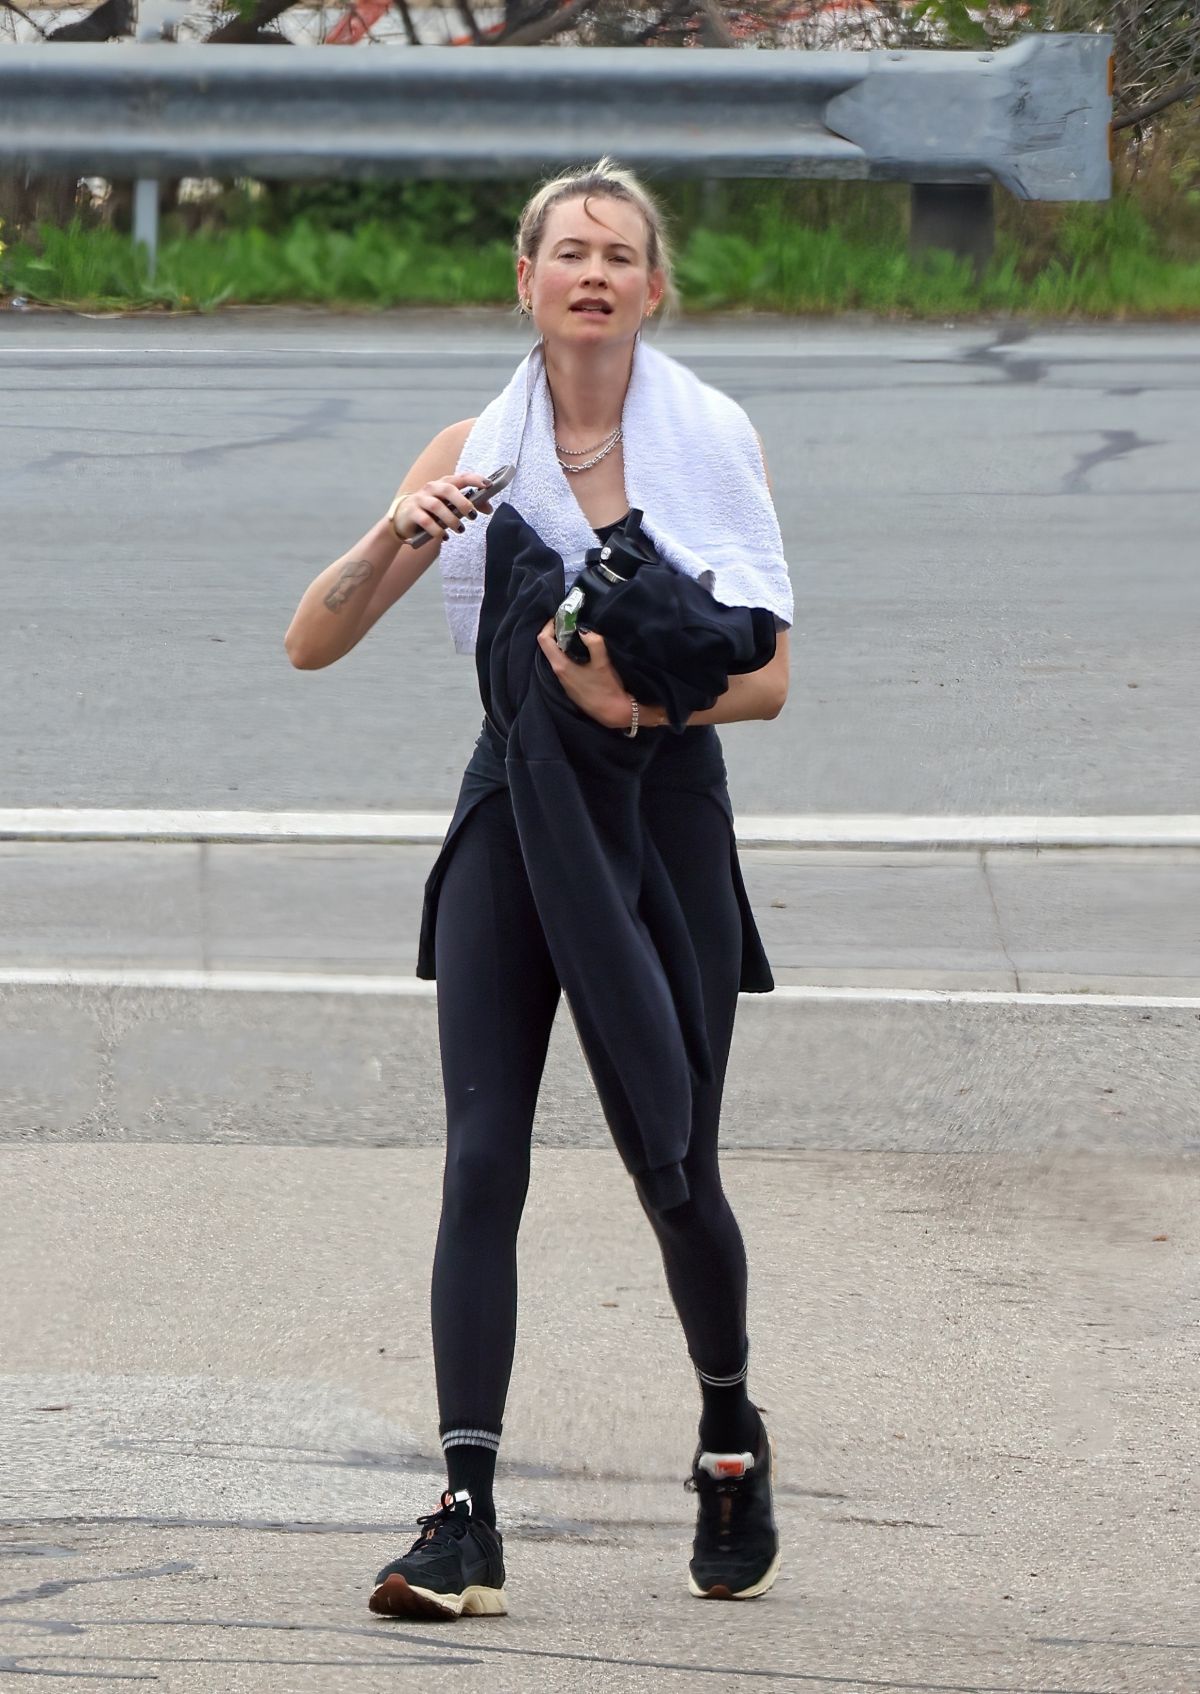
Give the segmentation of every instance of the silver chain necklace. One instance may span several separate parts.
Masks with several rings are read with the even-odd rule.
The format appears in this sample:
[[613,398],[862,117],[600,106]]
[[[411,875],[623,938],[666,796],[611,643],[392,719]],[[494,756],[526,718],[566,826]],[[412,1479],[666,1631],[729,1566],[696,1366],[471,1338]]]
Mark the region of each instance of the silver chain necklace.
[[[563,462],[563,456],[559,457],[560,468],[567,474],[578,474],[591,468],[598,464],[609,455],[623,438],[623,425],[619,423],[609,437],[602,443],[598,445],[600,450],[591,457],[578,464],[570,464]],[[557,455],[576,456],[580,453],[592,452],[592,449],[568,450],[561,448],[556,439],[555,446]]]
[[567,449],[555,439],[555,446],[558,453],[565,457],[582,457],[592,453],[607,445],[613,436],[617,434],[621,427],[620,422],[611,433],[601,440],[586,448],[580,449]]

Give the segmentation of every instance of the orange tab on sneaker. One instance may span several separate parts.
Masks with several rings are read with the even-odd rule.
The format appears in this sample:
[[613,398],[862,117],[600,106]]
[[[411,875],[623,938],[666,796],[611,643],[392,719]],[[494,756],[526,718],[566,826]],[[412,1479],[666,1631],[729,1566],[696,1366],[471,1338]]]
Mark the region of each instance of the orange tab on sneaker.
[[754,1457],[749,1451],[738,1454],[701,1452],[697,1462],[697,1468],[717,1480],[741,1480],[754,1465]]

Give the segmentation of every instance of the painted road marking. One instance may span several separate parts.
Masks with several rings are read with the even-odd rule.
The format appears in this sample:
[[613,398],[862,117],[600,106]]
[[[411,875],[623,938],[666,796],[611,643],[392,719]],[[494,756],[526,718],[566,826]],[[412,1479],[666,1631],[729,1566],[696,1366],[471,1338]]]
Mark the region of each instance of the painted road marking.
[[[919,849],[946,847],[1007,848],[1200,848],[1200,815],[1023,816],[991,815],[911,816],[900,815],[739,814],[734,825],[741,847]],[[0,808],[0,840],[25,841],[233,842],[237,843],[435,845],[442,842],[450,812],[307,812],[182,809]]]
[[[0,989],[33,987],[162,991],[434,998],[436,985],[412,976],[366,975],[245,970],[33,967],[1,967]],[[748,995],[743,998],[769,1002],[817,1003],[824,1002],[1064,1007],[1069,1008],[1200,1011],[1200,996],[1144,995],[1004,990],[952,990],[785,985],[776,988],[770,996]]]

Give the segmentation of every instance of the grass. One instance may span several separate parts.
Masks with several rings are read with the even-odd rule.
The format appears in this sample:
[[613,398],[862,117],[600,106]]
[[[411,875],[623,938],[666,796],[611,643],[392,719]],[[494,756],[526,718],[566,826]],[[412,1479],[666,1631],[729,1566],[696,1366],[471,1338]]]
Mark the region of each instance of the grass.
[[[717,229],[695,221],[678,254],[677,274],[685,309],[695,311],[746,308],[821,315],[851,310],[914,319],[1004,313],[1055,318],[1184,320],[1200,318],[1200,253],[1171,254],[1133,201],[1123,195],[1109,204],[1013,210],[1001,216],[996,259],[979,280],[967,264],[938,253],[913,262],[905,250],[902,200],[876,189],[874,227],[859,215],[821,225],[805,222],[781,199],[759,198],[753,215],[721,216],[721,208],[706,208]],[[44,226],[0,252],[0,292],[48,305],[92,310],[142,308],[212,311],[225,304],[308,303],[373,310],[406,305],[509,304],[513,295],[512,258],[506,240],[426,244],[413,234],[414,222],[368,220],[346,228],[294,215],[288,223],[178,229],[162,242],[154,281],[128,237],[106,227]],[[1039,226],[1021,227],[1021,216],[1041,218]]]
[[148,279],[143,256],[127,237],[107,228],[86,228],[77,221],[65,228],[41,227],[35,240],[15,242],[0,258],[0,290],[46,304],[86,308],[149,307],[211,311],[224,304],[303,302],[380,308],[421,303],[468,304],[498,301],[510,297],[512,266],[508,245],[499,242],[477,249],[430,249],[400,240],[383,224],[366,224],[351,233],[320,228],[302,218],[278,233],[255,227],[174,237],[161,244],[155,278]]

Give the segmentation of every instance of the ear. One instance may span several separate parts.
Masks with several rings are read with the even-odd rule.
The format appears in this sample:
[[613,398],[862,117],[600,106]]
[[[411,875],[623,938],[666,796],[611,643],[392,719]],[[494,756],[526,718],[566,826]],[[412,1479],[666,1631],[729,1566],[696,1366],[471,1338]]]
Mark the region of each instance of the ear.
[[516,273],[517,291],[519,299],[525,296],[529,289],[533,267],[530,258],[521,255],[517,260]]
[[665,295],[665,273],[660,269],[655,269],[649,273],[646,307],[647,314],[657,310]]

